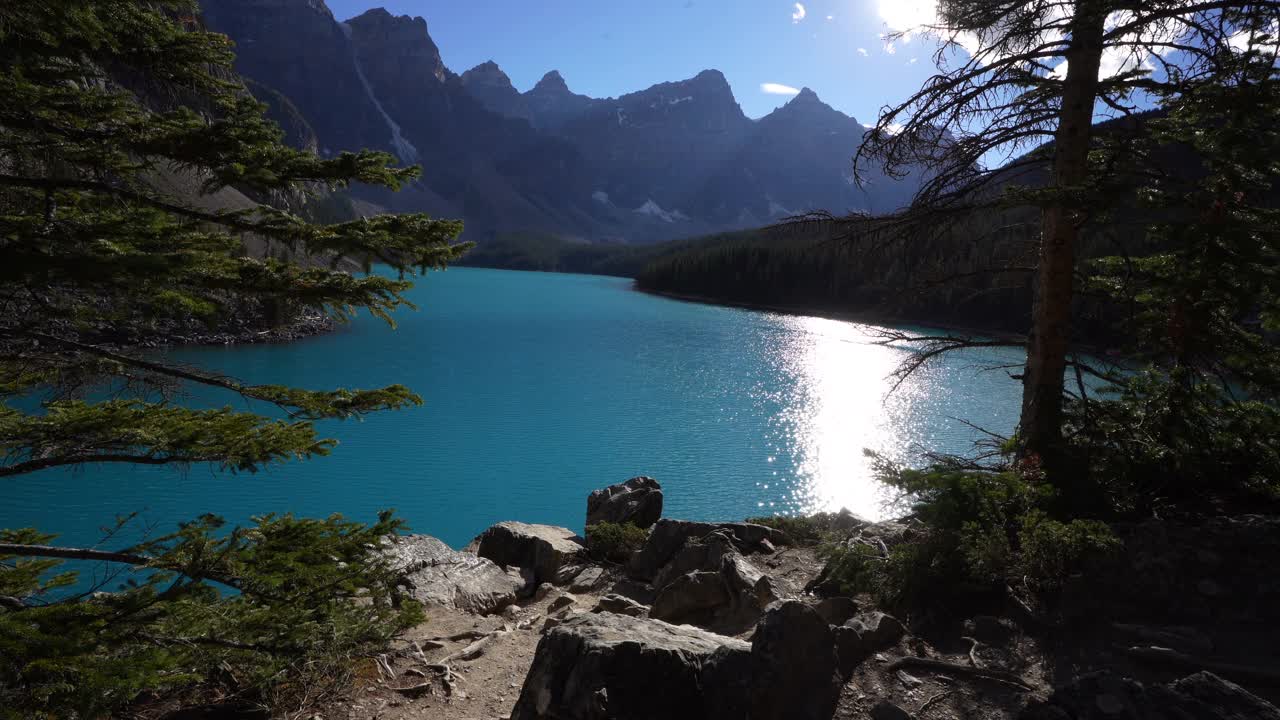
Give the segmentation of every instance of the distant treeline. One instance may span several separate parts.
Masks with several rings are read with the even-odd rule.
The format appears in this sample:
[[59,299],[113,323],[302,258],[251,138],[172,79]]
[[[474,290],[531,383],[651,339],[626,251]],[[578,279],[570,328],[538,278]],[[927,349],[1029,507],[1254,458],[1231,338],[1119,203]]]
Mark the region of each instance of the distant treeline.
[[[899,321],[951,325],[996,332],[1024,333],[1029,325],[1032,273],[1036,249],[1034,229],[1038,217],[1030,210],[991,211],[953,224],[944,231],[895,234],[875,220],[858,228],[822,223],[798,224],[727,233],[651,245],[589,244],[536,233],[508,234],[480,242],[459,264],[479,267],[608,275],[634,278],[640,290],[722,303],[764,306],[819,313],[860,314]],[[1141,225],[1114,220],[1086,236],[1081,257],[1141,252]],[[1084,292],[1079,300],[1080,335],[1104,344],[1114,337],[1124,309],[1099,305]]]

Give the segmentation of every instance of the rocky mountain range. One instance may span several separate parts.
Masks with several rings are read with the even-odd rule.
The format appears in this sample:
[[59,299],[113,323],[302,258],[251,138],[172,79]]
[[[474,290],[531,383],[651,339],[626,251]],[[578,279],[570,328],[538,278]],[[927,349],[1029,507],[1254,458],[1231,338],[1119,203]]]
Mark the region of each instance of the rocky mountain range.
[[833,109],[807,89],[766,117],[753,121],[742,112],[725,77],[714,69],[616,98],[597,99],[573,93],[559,72],[549,71],[534,88],[521,94],[498,65],[490,61],[458,75],[446,66],[423,18],[398,17],[378,8],[340,23],[322,0],[203,0],[204,22],[236,43],[238,70],[286,131],[289,141],[327,155],[368,146],[393,152],[403,163],[421,163],[424,178],[397,195],[358,188],[361,199],[392,211],[423,211],[466,220],[468,239],[480,240],[505,232],[533,231],[590,241],[648,242],[762,225],[805,210],[888,212],[907,203],[917,183],[913,178],[894,180],[875,174],[860,186],[851,179],[851,160],[867,130],[854,119]]

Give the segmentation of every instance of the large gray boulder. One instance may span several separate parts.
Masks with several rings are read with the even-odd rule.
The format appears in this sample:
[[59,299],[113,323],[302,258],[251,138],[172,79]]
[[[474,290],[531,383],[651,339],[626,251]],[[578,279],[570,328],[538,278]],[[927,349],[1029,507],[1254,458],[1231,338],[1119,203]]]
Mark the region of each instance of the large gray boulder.
[[472,544],[478,556],[491,560],[499,565],[529,569],[533,572],[535,585],[545,582],[564,584],[572,580],[589,561],[583,540],[570,530],[562,527],[514,522],[503,522],[491,527],[474,540]]
[[760,620],[752,640],[752,656],[753,664],[751,718],[786,718],[796,720],[830,720],[835,712],[843,682],[838,672],[834,639],[828,624],[813,608],[799,601],[788,601],[771,607]]
[[835,657],[828,625],[811,609],[799,602],[774,605],[761,621],[751,644],[687,626],[604,613],[574,617],[546,633],[541,641],[510,720],[742,720],[831,720],[841,686],[835,670]]
[[905,634],[905,627],[896,619],[877,610],[856,614],[841,625],[831,627],[841,675],[847,677],[863,661],[874,653],[896,644]]
[[1138,681],[1105,672],[1097,672],[1078,677],[1070,683],[1056,689],[1047,701],[1032,703],[1020,714],[1020,720],[1197,720],[1280,720],[1280,709],[1237,685],[1208,672],[1195,673],[1167,685],[1145,686]]
[[721,528],[700,539],[688,541],[658,574],[653,583],[657,593],[650,612],[650,617],[677,624],[691,624],[725,633],[735,634],[754,624],[766,607],[778,598],[772,581],[737,551],[729,531]]
[[882,612],[876,611],[867,611],[856,615],[847,621],[844,626],[855,630],[862,638],[869,651],[874,652],[893,646],[906,634],[905,628],[901,622],[895,618]]
[[654,718],[700,720],[735,717],[725,713],[725,698],[739,697],[748,686],[725,688],[725,681],[736,677],[739,684],[747,679],[739,670],[750,667],[751,647],[745,642],[696,629],[608,613],[599,613],[572,618],[543,635],[510,720],[650,720]]
[[653,528],[643,548],[632,557],[627,567],[627,574],[635,580],[652,581],[658,573],[681,549],[687,540],[701,538],[717,530],[728,530],[735,548],[743,553],[749,553],[761,550],[761,540],[768,540],[774,544],[784,544],[785,537],[782,533],[766,526],[749,523],[712,523],[662,519]]
[[492,561],[468,552],[454,550],[438,539],[425,535],[409,535],[390,539],[386,549],[394,566],[403,574],[402,584],[414,598],[422,602],[480,614],[494,613],[515,602],[518,594],[524,590],[526,584],[519,574],[507,571]]
[[621,523],[630,523],[642,528],[648,528],[655,524],[661,517],[663,505],[663,496],[660,485],[655,479],[641,476],[592,492],[587,499],[586,527],[602,522]]

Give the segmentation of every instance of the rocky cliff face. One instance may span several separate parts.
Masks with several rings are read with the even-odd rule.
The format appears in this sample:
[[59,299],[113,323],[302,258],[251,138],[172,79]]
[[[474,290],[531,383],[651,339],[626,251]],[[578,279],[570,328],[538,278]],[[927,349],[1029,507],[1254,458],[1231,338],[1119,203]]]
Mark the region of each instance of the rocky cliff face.
[[714,70],[612,99],[596,99],[573,93],[559,72],[551,71],[531,90],[521,94],[497,64],[489,61],[458,76],[447,68],[422,18],[397,17],[377,8],[340,24],[321,0],[205,0],[206,23],[237,41],[239,71],[255,84],[293,140],[327,154],[366,147],[388,150],[405,162],[423,164],[424,179],[398,195],[361,191],[367,199],[396,211],[421,210],[465,219],[468,238],[478,240],[507,231],[543,231],[572,237],[643,242],[756,226],[808,209],[888,211],[901,205],[915,186],[876,176],[865,189],[851,183],[850,162],[865,129],[807,91],[758,123],[745,117],[723,75]]
[[236,42],[236,69],[245,77],[287,98],[314,131],[321,153],[364,147],[390,148],[390,134],[386,124],[366,92],[353,64],[351,46],[323,0],[204,0],[202,7],[205,22],[211,29],[227,35]]

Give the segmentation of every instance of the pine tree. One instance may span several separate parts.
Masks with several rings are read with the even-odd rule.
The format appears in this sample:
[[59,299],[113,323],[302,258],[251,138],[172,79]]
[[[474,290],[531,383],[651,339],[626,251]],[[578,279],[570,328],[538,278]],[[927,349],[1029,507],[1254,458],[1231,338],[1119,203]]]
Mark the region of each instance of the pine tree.
[[[1273,25],[1280,17],[1280,6],[1271,2],[1187,2],[1179,0],[943,0],[937,26],[922,29],[945,40],[935,57],[940,71],[906,102],[885,111],[858,158],[883,160],[892,174],[925,164],[932,172],[911,209],[928,226],[975,212],[1033,203],[1041,212],[1036,291],[1023,380],[1024,392],[1018,439],[1022,456],[1056,466],[1063,453],[1063,404],[1077,266],[1076,253],[1082,229],[1120,199],[1115,168],[1130,149],[1118,138],[1104,144],[1092,131],[1099,108],[1123,117],[1139,113],[1141,101],[1173,96],[1190,80],[1222,76],[1221,59],[1240,35]],[[1044,188],[1034,192],[1007,192],[1002,185],[1029,173],[1045,175]],[[992,156],[1014,161],[1000,168]]]
[[[229,188],[259,200],[328,191],[356,183],[398,188],[418,177],[419,168],[398,168],[387,153],[364,151],[323,158],[284,146],[281,132],[235,77],[229,40],[201,28],[193,0],[46,0],[0,3],[0,225],[0,475],[18,483],[21,475],[50,468],[119,462],[155,465],[209,463],[234,471],[254,471],[270,463],[329,453],[334,442],[318,436],[312,422],[416,405],[420,398],[403,386],[358,390],[313,390],[253,384],[144,356],[113,341],[194,319],[215,327],[244,310],[310,309],[344,321],[362,310],[389,322],[416,274],[444,267],[466,249],[455,241],[461,225],[420,215],[379,216],[321,226],[265,203],[224,210],[217,201]],[[248,529],[227,529],[212,516],[184,524],[177,532],[116,553],[46,546],[50,537],[28,529],[0,533],[0,717],[98,717],[147,693],[211,682],[220,667],[236,669],[217,683],[224,692],[262,702],[292,702],[283,689],[346,676],[341,658],[376,647],[417,616],[411,602],[392,608],[394,574],[376,550],[382,538],[402,528],[388,515],[368,527],[336,517],[321,521],[267,516]],[[143,568],[117,594],[55,598],[49,592],[73,582],[54,565],[69,557]],[[185,385],[209,386],[275,407],[286,420],[232,408],[194,409],[178,403],[172,391]],[[385,265],[392,272],[356,275],[336,269],[343,258]],[[244,250],[254,242],[274,249],[256,258]]]
[[1138,199],[1149,218],[1146,246],[1159,249],[1154,253],[1102,258],[1090,263],[1085,287],[1111,298],[1116,307],[1130,309],[1123,321],[1130,340],[1124,350],[1134,366],[1146,365],[1146,373],[1111,376],[1114,385],[1101,400],[1071,402],[1068,436],[1098,475],[1105,471],[1127,503],[1146,510],[1163,503],[1203,503],[1213,500],[1256,502],[1256,496],[1280,490],[1280,363],[1280,217],[1276,179],[1280,174],[1280,77],[1273,26],[1262,26],[1236,40],[1242,51],[1222,54],[1220,74],[1190,80],[1162,101],[1163,115],[1149,122],[1149,132],[1136,149],[1148,173]]

